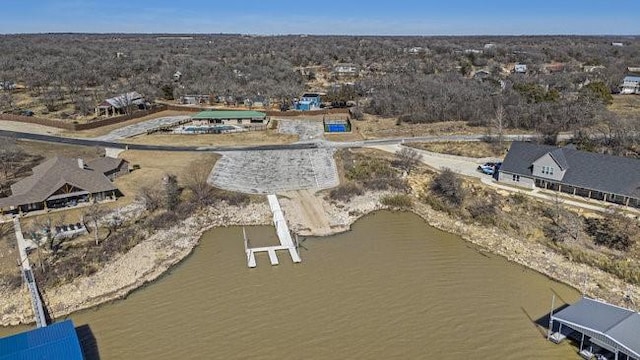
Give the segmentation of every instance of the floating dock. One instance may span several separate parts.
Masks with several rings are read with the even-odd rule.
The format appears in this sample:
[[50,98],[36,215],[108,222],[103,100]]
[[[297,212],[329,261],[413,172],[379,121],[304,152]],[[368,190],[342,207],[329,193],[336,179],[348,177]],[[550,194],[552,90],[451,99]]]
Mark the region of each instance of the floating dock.
[[276,251],[283,250],[287,250],[289,253],[294,263],[299,263],[302,261],[299,254],[297,247],[293,240],[276,195],[268,195],[269,206],[273,214],[273,221],[276,228],[276,232],[280,242],[280,245],[264,247],[250,248],[248,239],[245,232],[244,234],[245,246],[248,267],[253,268],[257,267],[255,253],[260,252],[267,252],[271,263],[271,265],[278,265],[279,262]]

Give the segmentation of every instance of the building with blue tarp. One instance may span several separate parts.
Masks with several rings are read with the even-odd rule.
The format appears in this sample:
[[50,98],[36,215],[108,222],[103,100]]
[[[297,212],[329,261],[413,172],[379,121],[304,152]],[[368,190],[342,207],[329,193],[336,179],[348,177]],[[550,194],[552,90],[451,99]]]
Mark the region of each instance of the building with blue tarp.
[[44,327],[38,328],[11,336],[0,338],[0,360],[82,360],[84,359],[78,336],[72,320],[67,320]]

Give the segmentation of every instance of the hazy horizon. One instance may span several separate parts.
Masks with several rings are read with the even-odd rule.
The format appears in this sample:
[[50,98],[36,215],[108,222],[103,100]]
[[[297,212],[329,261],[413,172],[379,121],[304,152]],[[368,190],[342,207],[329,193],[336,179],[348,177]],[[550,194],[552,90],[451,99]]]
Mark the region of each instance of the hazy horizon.
[[520,3],[504,0],[494,0],[483,4],[473,0],[427,1],[407,0],[397,5],[375,0],[364,2],[327,0],[320,5],[311,5],[289,0],[264,2],[256,0],[249,0],[239,3],[198,0],[177,3],[169,0],[158,0],[152,4],[121,0],[112,0],[108,4],[95,0],[52,0],[44,2],[33,0],[6,0],[2,6],[3,20],[0,24],[0,34],[18,34],[78,33],[87,34],[219,34],[260,35],[430,36],[534,36],[539,35],[632,36],[640,34],[640,27],[631,15],[640,12],[640,1],[620,0],[613,6],[609,0],[585,0],[543,1]]

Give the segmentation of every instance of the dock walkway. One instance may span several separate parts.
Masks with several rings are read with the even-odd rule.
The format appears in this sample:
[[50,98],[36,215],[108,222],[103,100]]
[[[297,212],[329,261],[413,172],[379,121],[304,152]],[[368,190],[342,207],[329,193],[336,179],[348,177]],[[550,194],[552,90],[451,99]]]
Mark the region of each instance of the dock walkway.
[[28,261],[27,251],[29,246],[23,236],[20,223],[18,218],[14,218],[14,226],[20,258],[20,263],[23,277],[29,289],[36,325],[39,328],[47,326],[47,324],[44,310],[38,289],[29,260]]
[[272,265],[278,265],[279,261],[277,256],[276,251],[281,250],[287,250],[289,253],[294,263],[299,263],[302,261],[298,252],[297,247],[292,238],[285,218],[276,195],[267,195],[271,211],[273,214],[273,221],[276,228],[276,232],[280,242],[280,246],[274,246],[251,248],[249,247],[248,240],[245,234],[245,250],[247,257],[248,267],[253,268],[257,266],[255,255],[258,252],[267,252]]

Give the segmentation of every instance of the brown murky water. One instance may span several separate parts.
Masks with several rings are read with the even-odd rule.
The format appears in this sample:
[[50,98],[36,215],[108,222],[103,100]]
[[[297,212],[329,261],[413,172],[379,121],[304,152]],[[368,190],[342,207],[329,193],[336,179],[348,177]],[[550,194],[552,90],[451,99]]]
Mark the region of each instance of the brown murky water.
[[[272,267],[266,255],[258,257],[258,268],[248,270],[244,257],[241,228],[234,227],[217,229],[207,233],[193,255],[161,280],[133,294],[125,300],[70,316],[77,325],[88,324],[96,337],[101,359],[445,359],[479,358],[488,359],[578,359],[575,349],[567,345],[554,345],[546,341],[530,320],[548,313],[552,289],[566,301],[576,301],[578,293],[539,274],[496,257],[483,255],[458,237],[433,229],[413,214],[380,212],[356,222],[351,232],[326,238],[304,240],[303,263],[294,265],[286,253],[279,253],[280,266]],[[251,236],[263,233],[272,237],[272,227],[252,228]],[[12,333],[17,329],[0,329],[0,334]]]

